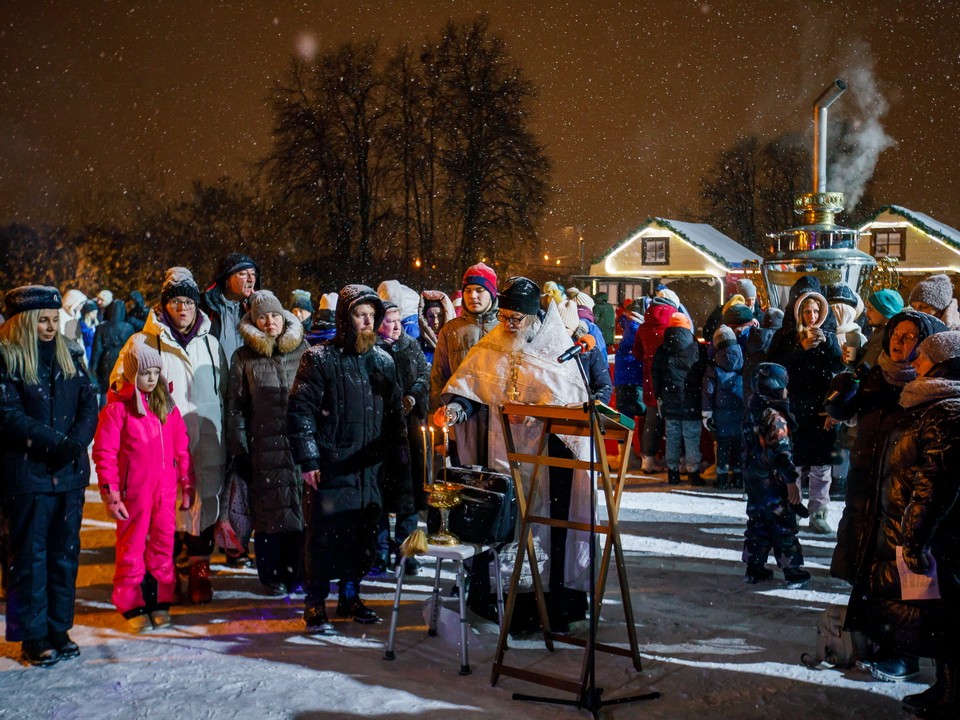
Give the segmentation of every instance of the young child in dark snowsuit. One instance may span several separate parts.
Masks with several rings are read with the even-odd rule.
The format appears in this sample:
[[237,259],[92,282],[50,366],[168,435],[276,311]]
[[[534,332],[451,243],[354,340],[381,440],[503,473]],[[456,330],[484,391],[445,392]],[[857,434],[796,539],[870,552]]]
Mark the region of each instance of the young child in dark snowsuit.
[[803,568],[802,550],[797,537],[798,528],[797,513],[804,514],[792,453],[792,437],[796,424],[790,412],[787,394],[788,373],[783,366],[772,363],[761,363],[752,378],[753,388],[748,416],[743,428],[744,479],[747,496],[747,525],[742,559],[748,565],[743,582],[752,584],[771,579],[774,573],[765,566],[771,548],[778,565],[782,568],[789,587],[802,587],[811,577]]
[[712,340],[714,351],[713,357],[705,371],[702,386],[701,407],[704,427],[713,432],[717,443],[716,486],[722,489],[729,487],[742,488],[743,484],[741,470],[741,434],[744,413],[743,390],[743,354],[733,330],[722,324],[713,335]]
[[152,346],[138,342],[128,347],[123,360],[123,382],[118,393],[111,390],[108,403],[101,412],[93,449],[101,495],[109,515],[116,520],[116,564],[112,601],[134,632],[171,625],[169,607],[174,599],[175,577],[173,558],[177,488],[182,490],[181,509],[188,509],[193,502],[196,482],[192,467],[186,426],[160,374],[161,356]]

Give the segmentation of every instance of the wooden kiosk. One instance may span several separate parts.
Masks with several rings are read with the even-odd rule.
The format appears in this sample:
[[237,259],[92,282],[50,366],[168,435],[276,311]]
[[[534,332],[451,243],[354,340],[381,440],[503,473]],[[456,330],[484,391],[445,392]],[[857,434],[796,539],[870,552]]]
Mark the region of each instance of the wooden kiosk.
[[[592,677],[594,652],[602,652],[629,657],[636,671],[642,671],[633,612],[618,525],[618,517],[627,463],[623,462],[614,477],[610,471],[604,440],[615,440],[624,452],[630,449],[635,421],[596,401],[598,423],[593,428],[588,403],[573,407],[541,406],[507,403],[500,410],[507,456],[516,490],[521,521],[517,559],[511,578],[505,616],[502,620],[498,645],[492,670],[491,684],[495,685],[501,676],[512,677],[576,694],[577,701],[568,703],[589,709],[596,699],[588,696],[594,691]],[[590,615],[591,631],[588,639],[557,635],[550,630],[540,574],[534,556],[532,529],[535,524],[586,531],[608,536],[595,569],[596,584]],[[558,467],[590,471],[592,462],[573,458],[551,457],[547,451],[550,434],[592,437],[595,455],[593,467],[606,503],[608,518],[604,525],[595,519],[592,529],[590,524],[535,515],[531,512],[537,495],[542,489],[541,477],[543,468]],[[579,678],[564,678],[509,665],[505,661],[509,630],[524,562],[529,562],[536,602],[547,650],[554,651],[554,639],[586,649]],[[611,555],[615,557],[630,649],[596,642],[596,634]],[[534,454],[518,452],[511,428],[510,416],[536,419],[543,425]],[[520,464],[533,465],[528,491],[524,493]],[[655,693],[645,697],[660,697]]]

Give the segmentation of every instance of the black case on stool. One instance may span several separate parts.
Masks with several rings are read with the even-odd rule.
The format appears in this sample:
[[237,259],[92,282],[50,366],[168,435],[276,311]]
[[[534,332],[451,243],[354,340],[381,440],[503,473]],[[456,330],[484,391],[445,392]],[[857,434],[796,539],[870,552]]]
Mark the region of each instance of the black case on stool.
[[[454,467],[446,469],[446,481],[465,485],[461,493],[461,503],[450,510],[448,518],[448,529],[463,542],[477,544],[496,544],[513,540],[518,516],[518,507],[512,477],[506,474],[485,470],[475,467]],[[427,522],[428,532],[435,532],[440,526],[439,510],[431,507],[428,511]],[[437,473],[437,481],[443,480],[443,469]]]

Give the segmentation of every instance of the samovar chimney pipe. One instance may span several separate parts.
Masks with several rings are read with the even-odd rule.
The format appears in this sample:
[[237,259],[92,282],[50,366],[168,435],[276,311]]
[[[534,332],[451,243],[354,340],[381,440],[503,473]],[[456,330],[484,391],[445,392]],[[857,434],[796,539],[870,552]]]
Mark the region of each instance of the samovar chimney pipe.
[[828,118],[828,109],[840,96],[847,89],[847,85],[842,79],[836,79],[821,95],[814,103],[814,146],[813,169],[813,192],[818,193],[826,193],[827,124]]

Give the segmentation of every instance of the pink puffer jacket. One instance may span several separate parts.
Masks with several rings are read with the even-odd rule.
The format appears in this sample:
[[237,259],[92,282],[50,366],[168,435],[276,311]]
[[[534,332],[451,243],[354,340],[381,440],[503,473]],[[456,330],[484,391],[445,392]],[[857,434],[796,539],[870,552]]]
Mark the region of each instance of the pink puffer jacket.
[[122,497],[152,493],[156,487],[164,483],[178,483],[183,491],[195,488],[195,479],[189,449],[189,440],[185,423],[178,408],[174,407],[163,424],[150,410],[145,396],[146,415],[139,415],[133,393],[138,391],[132,384],[126,384],[121,392],[110,391],[107,404],[100,413],[93,449],[93,458],[95,462],[101,491],[108,485],[112,488],[118,488]]

